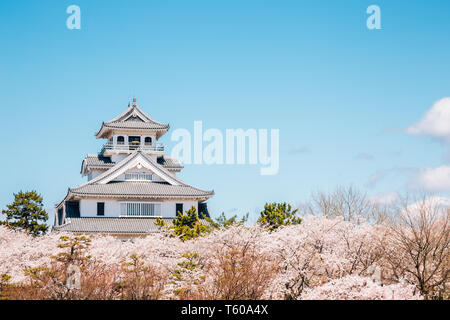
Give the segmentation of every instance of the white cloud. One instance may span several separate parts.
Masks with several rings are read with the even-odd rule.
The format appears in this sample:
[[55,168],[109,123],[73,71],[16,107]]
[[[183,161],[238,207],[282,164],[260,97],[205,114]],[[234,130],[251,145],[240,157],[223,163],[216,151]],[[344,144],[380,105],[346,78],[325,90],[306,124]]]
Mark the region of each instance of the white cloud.
[[429,197],[422,200],[417,201],[407,206],[403,211],[410,214],[415,215],[419,214],[423,212],[427,212],[430,214],[434,213],[438,214],[438,217],[444,214],[448,214],[448,210],[450,209],[450,198],[432,196],[434,197]]
[[445,140],[445,141],[450,142],[450,97],[445,97],[435,103],[430,110],[428,110],[421,120],[417,123],[413,125],[406,129],[406,133],[411,134],[420,134],[429,136]]
[[375,204],[385,205],[394,203],[399,200],[400,200],[400,197],[398,193],[394,191],[393,192],[383,193],[375,195],[371,197],[369,197],[369,201]]
[[428,168],[420,169],[419,172],[415,177],[412,182],[412,187],[422,189],[429,192],[435,192],[450,191],[450,166],[445,165],[435,168]]

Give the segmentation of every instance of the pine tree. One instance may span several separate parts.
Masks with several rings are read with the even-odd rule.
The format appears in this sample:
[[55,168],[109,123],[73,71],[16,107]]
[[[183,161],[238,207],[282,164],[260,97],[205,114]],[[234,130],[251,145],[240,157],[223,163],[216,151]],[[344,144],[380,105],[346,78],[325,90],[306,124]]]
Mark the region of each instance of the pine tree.
[[[177,218],[173,219],[173,226],[168,226],[162,219],[158,218],[155,224],[160,227],[164,228],[170,232],[173,236],[177,236],[182,240],[188,240],[193,239],[211,232],[213,228],[210,224],[214,222],[209,218],[205,216],[201,213],[202,219],[200,218],[194,205],[189,210],[185,211],[185,215],[181,212],[177,212]],[[205,223],[209,221],[209,224]]]
[[212,225],[217,228],[223,227],[227,227],[235,225],[242,225],[246,223],[248,221],[249,213],[248,213],[242,217],[238,222],[237,217],[237,215],[232,216],[231,218],[227,218],[224,212],[222,212],[222,213],[216,220]]
[[48,227],[45,223],[48,218],[48,214],[43,208],[43,198],[36,191],[26,192],[19,191],[21,192],[14,194],[15,199],[13,203],[7,206],[7,210],[2,210],[2,213],[6,215],[6,220],[3,224],[12,229],[23,230],[35,236],[41,235],[47,231]]
[[285,225],[300,224],[302,220],[301,218],[296,216],[298,209],[292,210],[291,205],[284,203],[267,203],[263,209],[265,210],[260,213],[260,217],[257,222],[272,231],[276,230],[279,227]]

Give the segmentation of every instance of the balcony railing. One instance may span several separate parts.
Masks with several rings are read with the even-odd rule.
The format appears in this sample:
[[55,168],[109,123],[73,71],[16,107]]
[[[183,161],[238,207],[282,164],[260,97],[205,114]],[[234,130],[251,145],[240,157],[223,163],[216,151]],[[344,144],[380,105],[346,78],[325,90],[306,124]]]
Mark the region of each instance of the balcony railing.
[[105,144],[103,147],[102,152],[109,150],[116,151],[132,151],[136,150],[147,151],[164,151],[164,147],[162,144],[150,145],[125,144],[121,145],[117,144]]

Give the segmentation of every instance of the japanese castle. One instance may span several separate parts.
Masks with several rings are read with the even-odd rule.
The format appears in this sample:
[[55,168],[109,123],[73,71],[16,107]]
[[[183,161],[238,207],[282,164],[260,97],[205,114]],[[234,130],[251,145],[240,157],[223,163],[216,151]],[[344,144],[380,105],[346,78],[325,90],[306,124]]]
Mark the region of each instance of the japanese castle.
[[163,218],[169,226],[179,212],[184,212],[193,206],[209,217],[206,201],[214,195],[214,191],[205,191],[194,187],[184,182],[176,175],[184,168],[176,159],[166,156],[164,146],[157,141],[169,130],[169,125],[156,122],[138,106],[134,97],[132,104],[121,114],[110,121],[103,123],[96,135],[97,139],[108,139],[99,154],[88,155],[82,162],[81,169],[82,176],[87,176],[88,182],[76,188],[69,188],[66,197],[56,206],[56,212],[53,230],[80,233],[100,233],[130,236],[147,234],[160,231],[155,224],[156,217]]

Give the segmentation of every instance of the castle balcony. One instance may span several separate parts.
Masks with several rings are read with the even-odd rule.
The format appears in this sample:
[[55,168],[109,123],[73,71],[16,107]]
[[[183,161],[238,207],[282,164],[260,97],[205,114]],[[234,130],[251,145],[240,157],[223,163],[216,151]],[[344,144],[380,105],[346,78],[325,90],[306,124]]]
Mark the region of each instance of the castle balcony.
[[131,153],[137,150],[142,151],[146,153],[159,154],[164,154],[164,146],[161,144],[146,145],[142,144],[110,144],[108,143],[103,146],[101,153],[105,155],[109,155],[123,153]]

